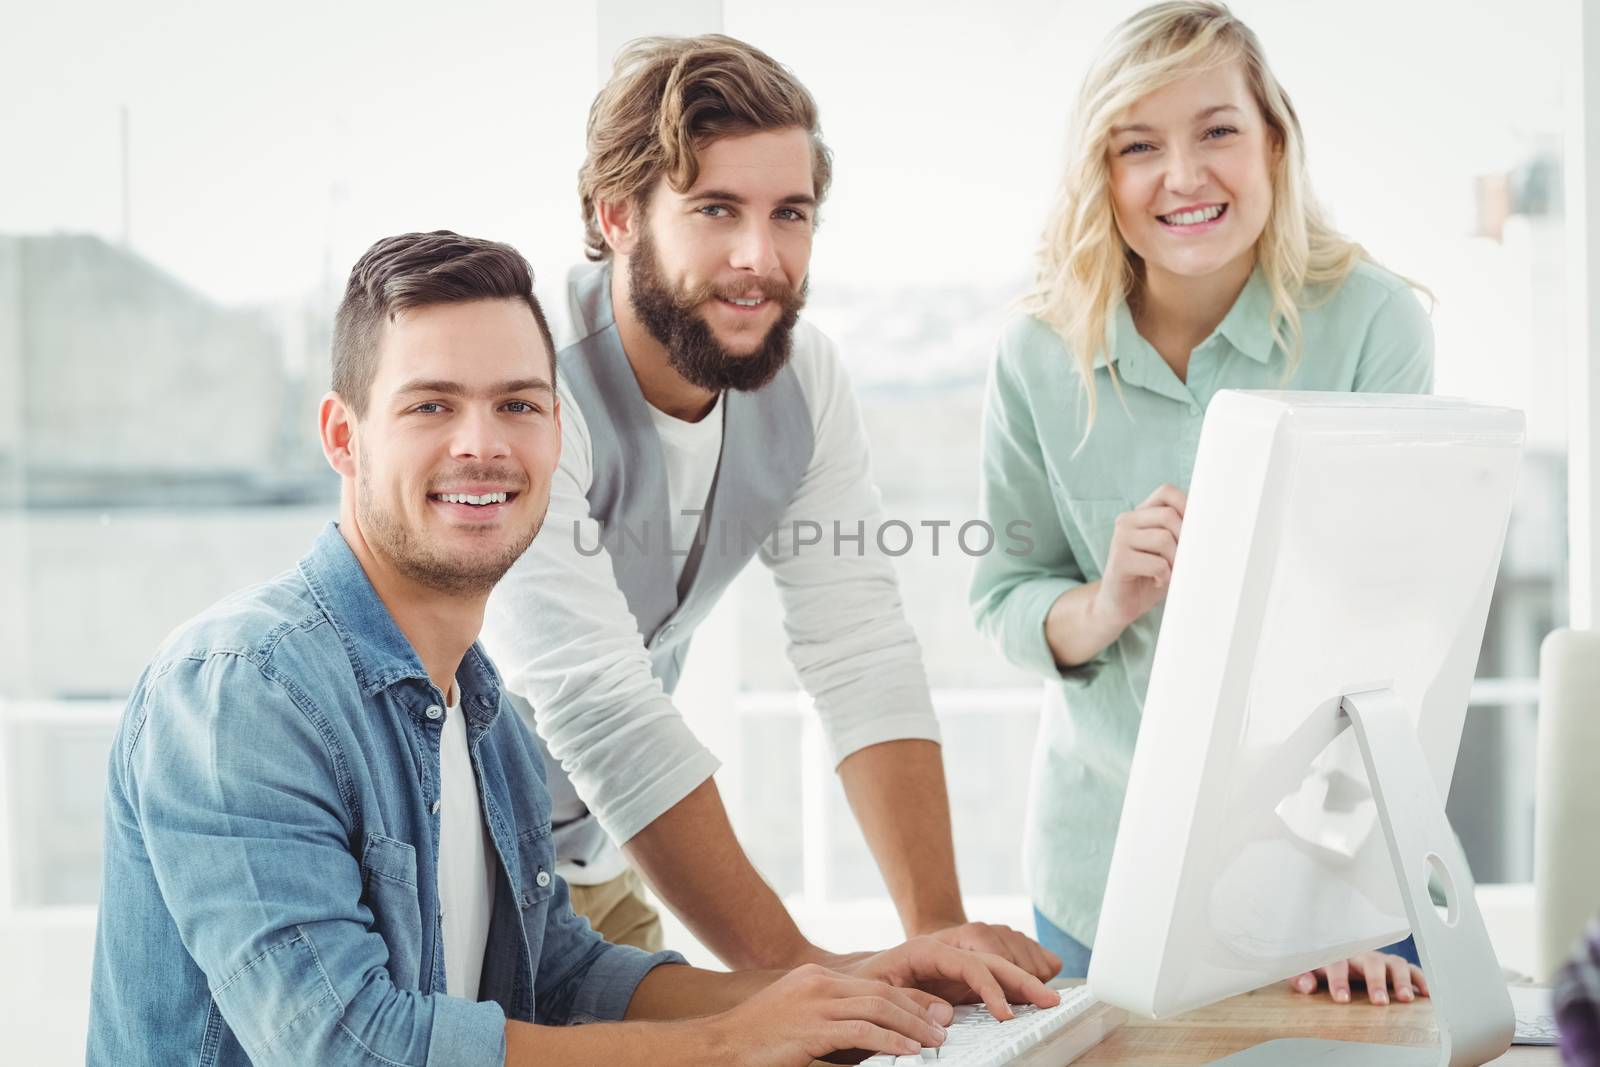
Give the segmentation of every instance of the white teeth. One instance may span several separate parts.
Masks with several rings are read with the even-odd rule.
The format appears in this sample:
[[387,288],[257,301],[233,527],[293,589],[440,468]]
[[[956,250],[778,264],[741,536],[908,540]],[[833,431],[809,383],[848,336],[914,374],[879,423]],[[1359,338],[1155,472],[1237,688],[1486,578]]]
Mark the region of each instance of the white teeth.
[[730,302],[742,307],[754,307],[759,305],[764,302],[764,298],[753,298],[749,299],[731,298],[727,298]]
[[465,504],[482,506],[483,505],[505,503],[508,499],[508,493],[504,492],[477,495],[456,493],[443,493],[438,495],[441,500],[448,503]]
[[1160,216],[1163,221],[1170,225],[1193,225],[1213,220],[1221,214],[1224,205],[1212,205],[1206,208]]

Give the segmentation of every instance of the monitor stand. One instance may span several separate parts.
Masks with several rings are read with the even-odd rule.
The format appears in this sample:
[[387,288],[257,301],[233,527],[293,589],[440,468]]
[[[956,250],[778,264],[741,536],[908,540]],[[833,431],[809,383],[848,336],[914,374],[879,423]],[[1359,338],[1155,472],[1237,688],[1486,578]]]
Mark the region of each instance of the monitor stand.
[[[1334,1067],[1349,1064],[1421,1067],[1475,1067],[1498,1058],[1509,1049],[1514,1029],[1514,1014],[1505,982],[1475,899],[1473,881],[1416,736],[1415,722],[1389,687],[1345,693],[1339,711],[1352,722],[1429,989],[1439,1036],[1438,1048],[1305,1039],[1277,1039],[1213,1062],[1230,1067],[1300,1064]],[[1430,873],[1443,887],[1447,904],[1442,915],[1428,892]]]

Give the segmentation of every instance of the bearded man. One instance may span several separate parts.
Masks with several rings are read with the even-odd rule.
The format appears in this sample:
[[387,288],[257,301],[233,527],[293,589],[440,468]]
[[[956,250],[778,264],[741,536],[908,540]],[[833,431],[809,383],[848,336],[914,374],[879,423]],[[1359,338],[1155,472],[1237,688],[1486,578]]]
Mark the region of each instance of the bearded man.
[[607,939],[656,951],[661,946],[660,919],[643,895],[639,874],[721,960],[733,967],[783,967],[838,959],[807,940],[737,842],[712,777],[718,762],[689,729],[671,700],[693,633],[738,574],[758,555],[780,588],[790,657],[817,710],[843,785],[908,932],[999,955],[1044,979],[1056,974],[1060,960],[1012,929],[967,921],[957,882],[939,734],[917,642],[905,616],[892,565],[876,544],[882,511],[859,411],[833,342],[801,317],[817,217],[832,171],[812,97],[791,73],[761,51],[725,36],[640,39],[624,49],[591,110],[579,186],[589,262],[571,272],[563,298],[553,299],[564,410],[562,457],[551,487],[550,530],[518,561],[491,597],[483,638],[504,673],[509,694],[548,747],[559,870],[571,887],[574,906]]

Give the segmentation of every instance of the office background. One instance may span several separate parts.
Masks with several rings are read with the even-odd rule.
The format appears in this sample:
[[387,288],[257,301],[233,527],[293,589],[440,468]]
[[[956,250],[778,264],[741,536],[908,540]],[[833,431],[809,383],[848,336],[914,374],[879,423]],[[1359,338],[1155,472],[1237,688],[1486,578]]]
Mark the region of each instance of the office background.
[[[1137,2],[818,2],[579,0],[559,5],[508,2],[208,5],[167,0],[23,8],[8,0],[0,19],[0,945],[0,1020],[31,1063],[81,1062],[107,748],[125,693],[166,631],[219,596],[291,565],[335,508],[337,486],[314,441],[314,403],[326,387],[330,320],[349,264],[376,236],[438,226],[514,242],[551,286],[582,253],[575,184],[587,108],[616,44],[636,31],[716,28],[756,43],[793,68],[818,99],[837,174],[816,242],[810,316],[838,341],[862,401],[888,514],[912,524],[975,518],[982,381],[1005,306],[1028,284],[1031,253],[1058,181],[1067,111],[1093,48]],[[1568,475],[1572,331],[1569,260],[1577,237],[1563,199],[1580,3],[1562,0],[1456,7],[1388,0],[1238,0],[1295,101],[1307,132],[1314,186],[1341,228],[1436,295],[1437,391],[1525,408],[1531,441],[1449,810],[1480,882],[1520,884],[1531,879],[1535,678],[1539,640],[1568,619]],[[893,915],[785,658],[776,596],[765,573],[753,567],[698,638],[679,703],[726,765],[719,779],[745,847],[817,940],[844,948],[892,937]],[[944,727],[962,884],[975,917],[1026,923],[1018,840],[1039,688],[976,637],[965,603],[970,565],[946,534],[936,553],[926,536],[898,563],[903,592],[924,651]]]

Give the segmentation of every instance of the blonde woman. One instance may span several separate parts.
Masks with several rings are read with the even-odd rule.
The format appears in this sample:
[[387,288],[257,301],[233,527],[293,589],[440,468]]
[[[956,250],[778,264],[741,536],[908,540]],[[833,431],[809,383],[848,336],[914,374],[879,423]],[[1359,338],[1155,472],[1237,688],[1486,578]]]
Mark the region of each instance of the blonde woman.
[[[1046,677],[1047,695],[1032,777],[1025,851],[1041,943],[1064,958],[1064,974],[1086,974],[1156,639],[1205,410],[1220,388],[1284,388],[1425,393],[1432,379],[1432,335],[1427,315],[1410,287],[1328,226],[1308,191],[1300,122],[1252,32],[1219,3],[1172,2],[1144,9],[1118,27],[1084,82],[1063,192],[1046,233],[1035,287],[1003,334],[989,384],[982,464],[986,518],[999,530],[1024,522],[1033,546],[1025,555],[992,553],[980,560],[970,598],[979,625],[1012,661]],[[1427,988],[1413,957],[1373,952],[1290,982],[1299,992],[1313,992],[1321,979],[1335,1001],[1349,1001],[1351,980],[1364,984],[1373,1003],[1412,999]]]

